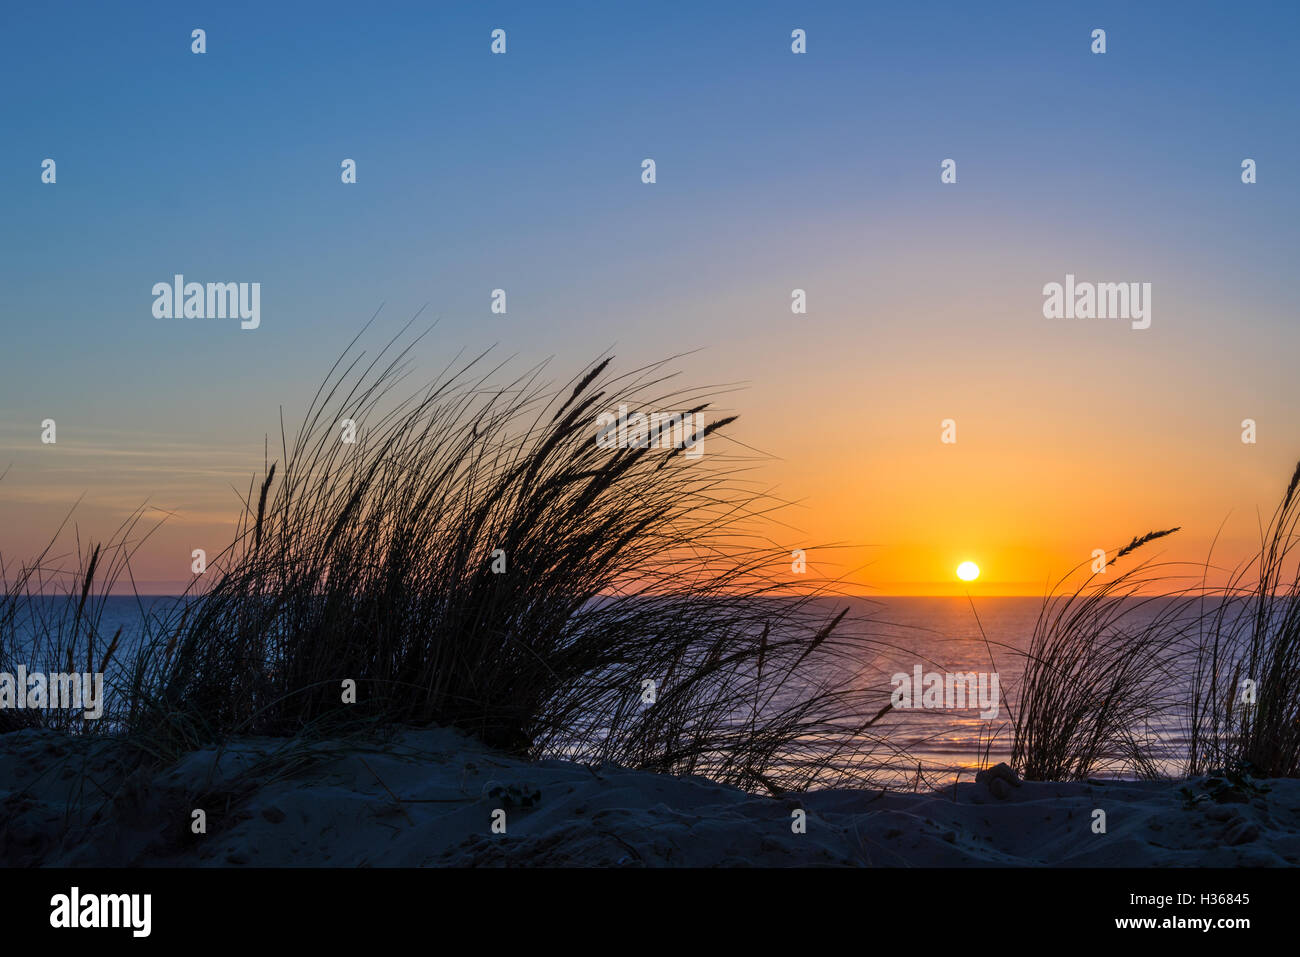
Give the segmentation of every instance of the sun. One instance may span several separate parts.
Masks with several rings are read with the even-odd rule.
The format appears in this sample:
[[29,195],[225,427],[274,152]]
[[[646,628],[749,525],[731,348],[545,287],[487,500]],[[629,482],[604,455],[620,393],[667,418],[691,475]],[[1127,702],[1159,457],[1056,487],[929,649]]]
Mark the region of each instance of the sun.
[[968,561],[964,561],[957,567],[956,572],[958,578],[967,582],[975,580],[980,575],[980,569],[974,562]]

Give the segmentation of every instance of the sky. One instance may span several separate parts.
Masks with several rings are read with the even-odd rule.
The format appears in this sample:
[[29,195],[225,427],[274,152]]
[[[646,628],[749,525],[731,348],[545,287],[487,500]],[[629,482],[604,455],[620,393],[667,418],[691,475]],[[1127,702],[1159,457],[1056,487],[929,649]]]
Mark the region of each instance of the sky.
[[[725,398],[737,440],[768,453],[761,480],[794,504],[784,516],[791,545],[813,546],[812,565],[864,594],[962,594],[956,564],[977,561],[982,594],[1035,594],[1092,554],[1152,529],[1182,526],[1153,557],[1198,562],[1232,563],[1248,554],[1300,456],[1300,331],[1294,302],[1300,187],[1288,163],[1300,153],[1300,9],[1293,3],[732,4],[52,4],[5,7],[0,49],[0,464],[0,553],[10,565],[37,552],[71,508],[82,538],[106,537],[142,502],[169,515],[132,567],[142,591],[173,592],[188,582],[192,548],[225,545],[267,437],[302,413],[332,361],[377,309],[376,343],[417,314],[436,324],[417,356],[431,378],[457,352],[494,346],[521,369],[548,358],[559,383],[609,349],[622,369],[678,354],[684,382],[743,385]],[[180,272],[190,281],[261,283],[261,325],[154,316],[152,287]],[[1044,317],[1044,286],[1071,274],[1081,281],[1151,283],[1151,324]],[[494,288],[507,290],[507,314],[490,312]],[[807,314],[791,313],[792,290],[806,290]],[[806,30],[807,53],[792,53],[792,30]],[[57,421],[57,442],[41,443],[43,420]],[[356,183],[341,182],[342,160],[356,160]],[[206,53],[191,52],[193,29],[206,30]],[[506,30],[506,54],[490,52],[496,28]],[[1242,183],[1243,159],[1255,160],[1257,182]],[[56,182],[41,182],[44,159],[56,160]],[[941,442],[943,420],[956,422],[956,443]],[[1092,53],[1094,29],[1106,30],[1106,52]],[[642,183],[643,159],[655,160],[656,182]],[[956,162],[956,182],[940,181],[945,159]],[[1242,442],[1244,419],[1256,421],[1256,442]]]

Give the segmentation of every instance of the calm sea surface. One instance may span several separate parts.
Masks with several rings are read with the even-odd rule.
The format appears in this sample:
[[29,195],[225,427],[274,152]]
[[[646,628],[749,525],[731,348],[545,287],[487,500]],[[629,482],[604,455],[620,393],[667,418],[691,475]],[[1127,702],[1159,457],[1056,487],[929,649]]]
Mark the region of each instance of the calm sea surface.
[[[997,672],[1001,694],[1000,713],[993,719],[982,718],[977,709],[920,709],[892,712],[874,730],[885,733],[891,743],[908,751],[909,758],[895,761],[901,773],[906,762],[913,774],[919,761],[936,781],[949,780],[960,771],[965,779],[987,760],[995,761],[1009,757],[1011,714],[1024,665],[1019,653],[1027,648],[1042,602],[1037,598],[976,598],[973,607],[966,598],[913,598],[850,600],[853,614],[872,618],[870,632],[883,646],[866,673],[872,684],[888,688],[891,673],[911,674],[918,664],[928,673]],[[164,613],[172,598],[111,598],[105,601],[97,633],[111,636],[121,625],[123,654],[139,639],[142,613]],[[1177,753],[1184,736],[1180,720],[1172,720],[1155,732],[1168,742],[1170,756]],[[1155,607],[1132,614],[1130,624],[1140,623],[1143,615],[1155,615]]]

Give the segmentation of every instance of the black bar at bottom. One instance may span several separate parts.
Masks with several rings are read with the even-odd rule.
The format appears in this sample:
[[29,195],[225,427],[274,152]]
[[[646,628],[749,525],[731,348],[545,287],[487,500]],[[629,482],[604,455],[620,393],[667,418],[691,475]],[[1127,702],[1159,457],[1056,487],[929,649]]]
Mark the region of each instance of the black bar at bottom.
[[[1101,933],[1181,942],[1195,935],[1230,946],[1261,930],[1276,934],[1294,921],[1294,874],[1267,870],[1032,870],[1028,869],[708,870],[643,870],[231,869],[93,870],[49,869],[0,871],[0,903],[7,945],[36,936],[86,943],[159,941],[171,945],[264,942],[332,946],[353,938],[372,947],[399,934],[447,948],[464,932],[485,948],[512,941],[559,944],[570,933],[574,944],[614,947],[636,938],[665,946],[685,931],[733,946],[747,940],[769,949],[782,929],[803,937],[843,931],[867,944],[940,942],[1016,940],[1034,932],[1091,942]],[[148,894],[148,936],[143,936],[144,898],[114,896]],[[86,920],[126,925],[115,927],[71,927]],[[79,914],[72,919],[74,887]]]

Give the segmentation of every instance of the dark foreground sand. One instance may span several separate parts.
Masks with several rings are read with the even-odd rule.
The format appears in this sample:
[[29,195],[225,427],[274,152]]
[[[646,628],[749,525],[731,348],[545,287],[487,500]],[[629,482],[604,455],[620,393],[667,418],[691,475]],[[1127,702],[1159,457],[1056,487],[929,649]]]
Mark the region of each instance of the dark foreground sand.
[[[1300,864],[1300,780],[1261,781],[1266,793],[1208,782],[1017,784],[988,778],[931,795],[838,789],[781,798],[757,797],[698,778],[676,778],[609,767],[594,769],[556,761],[531,764],[493,753],[453,730],[402,731],[382,740],[292,744],[266,739],[244,739],[218,754],[215,749],[193,752],[163,772],[123,774],[120,744],[72,739],[46,731],[0,735],[0,865],[429,866],[509,865],[686,866],[742,865],[783,866],[859,865],[1280,866]],[[192,834],[193,810],[206,811],[207,834]],[[792,811],[806,810],[807,833],[792,832]],[[1093,833],[1094,808],[1106,812],[1106,834]],[[492,834],[493,811],[504,810],[506,834]]]

